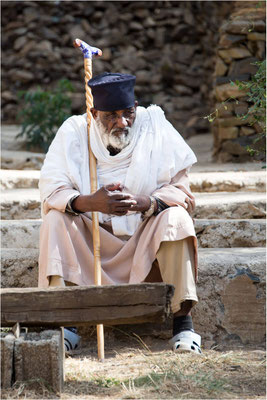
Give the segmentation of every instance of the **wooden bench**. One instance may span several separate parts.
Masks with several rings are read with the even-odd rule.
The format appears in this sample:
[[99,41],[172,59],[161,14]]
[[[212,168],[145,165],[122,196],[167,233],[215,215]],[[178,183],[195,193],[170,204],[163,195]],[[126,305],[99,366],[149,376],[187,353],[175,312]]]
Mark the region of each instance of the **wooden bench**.
[[31,327],[58,328],[70,326],[95,325],[100,324],[108,325],[129,324],[135,324],[147,322],[155,323],[164,322],[170,314],[171,310],[170,305],[174,290],[174,286],[163,283],[145,283],[141,284],[130,284],[110,286],[72,286],[64,288],[50,288],[46,289],[32,288],[13,288],[1,289],[1,327],[13,327],[14,335],[1,333],[1,365],[2,387],[10,387],[14,382],[14,376],[21,380],[38,379],[45,379],[54,391],[60,393],[62,389],[64,380],[64,351],[62,329],[51,331],[45,331],[36,338],[33,334],[20,334],[20,327]]

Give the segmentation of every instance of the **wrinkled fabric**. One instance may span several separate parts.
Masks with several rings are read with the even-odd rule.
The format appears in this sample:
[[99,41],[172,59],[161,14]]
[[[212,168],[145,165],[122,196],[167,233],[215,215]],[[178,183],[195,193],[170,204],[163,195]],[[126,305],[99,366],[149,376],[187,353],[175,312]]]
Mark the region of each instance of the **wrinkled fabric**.
[[[194,198],[190,191],[188,173],[184,170],[179,172],[172,180],[169,185],[165,185],[154,193],[171,207],[165,210],[157,216],[153,216],[143,221],[133,236],[116,237],[113,232],[111,223],[100,224],[100,231],[102,279],[102,284],[138,283],[142,282],[150,272],[151,267],[161,243],[165,241],[177,241],[189,237],[193,238],[191,246],[193,245],[195,277],[197,270],[197,242],[192,219],[187,211],[188,203],[192,209],[194,205]],[[64,277],[64,280],[80,285],[90,285],[94,283],[94,274],[92,232],[92,223],[89,212],[75,216],[64,212],[67,203],[67,199],[75,193],[73,189],[66,187],[60,187],[44,201],[45,214],[40,232],[39,284],[42,288],[48,286],[48,275],[58,275]]]

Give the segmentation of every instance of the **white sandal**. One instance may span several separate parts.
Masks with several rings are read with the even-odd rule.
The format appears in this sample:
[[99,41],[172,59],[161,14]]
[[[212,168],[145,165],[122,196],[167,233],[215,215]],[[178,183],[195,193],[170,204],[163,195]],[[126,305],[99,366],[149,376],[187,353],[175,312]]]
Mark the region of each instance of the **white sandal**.
[[173,337],[169,342],[173,347],[172,347],[174,352],[193,352],[197,354],[202,354],[201,349],[201,336],[196,333],[189,330],[185,331],[183,331]]
[[64,342],[66,354],[72,351],[78,349],[80,342],[81,338],[76,332],[75,334],[76,329],[70,328],[71,329],[65,328],[64,329]]

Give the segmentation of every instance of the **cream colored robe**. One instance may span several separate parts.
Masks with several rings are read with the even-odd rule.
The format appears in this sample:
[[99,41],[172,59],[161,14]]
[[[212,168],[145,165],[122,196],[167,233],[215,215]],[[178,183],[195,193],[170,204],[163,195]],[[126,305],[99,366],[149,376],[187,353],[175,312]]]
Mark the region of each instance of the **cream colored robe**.
[[[190,236],[194,238],[195,258],[195,272],[197,268],[197,244],[193,222],[187,210],[189,204],[194,208],[194,198],[190,190],[187,169],[178,173],[169,184],[164,186],[152,193],[171,207],[157,215],[144,220],[132,237],[117,237],[112,234],[112,229],[110,225],[100,225],[102,284],[140,283],[145,280],[151,269],[152,264],[162,241],[178,241]],[[92,222],[87,212],[78,216],[65,213],[66,204],[71,197],[78,192],[70,186],[63,186],[54,191],[45,201],[43,205],[44,218],[40,233],[39,282],[39,287],[48,287],[50,275],[60,275],[67,281],[80,285],[89,285],[94,284],[94,273],[92,235]]]

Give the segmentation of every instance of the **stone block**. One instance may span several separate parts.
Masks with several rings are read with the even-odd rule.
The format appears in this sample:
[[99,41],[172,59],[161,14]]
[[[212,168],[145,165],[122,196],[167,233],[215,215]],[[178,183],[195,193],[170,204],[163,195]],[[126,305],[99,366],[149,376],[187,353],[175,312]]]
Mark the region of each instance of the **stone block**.
[[244,344],[251,343],[261,343],[265,335],[265,307],[264,294],[263,290],[259,291],[257,287],[261,280],[258,276],[253,274],[249,271],[245,271],[241,269],[235,275],[230,277],[231,279],[228,284],[224,289],[222,295],[222,302],[224,306],[224,316],[222,323],[227,332],[239,336]]
[[218,126],[221,127],[230,127],[247,125],[251,122],[251,118],[243,119],[241,118],[243,117],[239,117],[231,116],[233,117],[223,118],[219,118],[218,121]]
[[224,76],[226,73],[228,69],[228,67],[220,57],[218,57],[216,61],[215,70],[215,75],[218,76]]
[[38,283],[38,259],[39,249],[27,249],[19,248],[17,249],[7,248],[1,250],[1,287],[5,288],[12,287],[36,287]]
[[265,41],[266,39],[266,34],[264,33],[254,32],[250,32],[249,34],[248,32],[247,38],[248,40],[255,41]]
[[239,131],[237,127],[235,126],[230,126],[225,128],[221,127],[218,127],[218,136],[220,140],[230,139],[234,139],[238,137],[238,131]]
[[249,50],[247,48],[243,47],[233,47],[235,48],[230,48],[228,51],[231,58],[236,59],[241,59],[246,58],[251,56],[251,54]]
[[235,44],[243,42],[246,38],[246,35],[235,35],[223,34],[220,39],[219,44],[219,48],[228,48]]
[[239,101],[238,100],[238,104],[234,103],[234,111],[236,115],[242,115],[247,113],[248,109],[248,103]]
[[231,59],[241,59],[249,57],[251,57],[251,53],[250,52],[247,48],[235,47],[236,48],[231,48],[224,50],[218,50],[218,53],[221,58],[228,64],[233,60]]
[[246,126],[242,126],[240,130],[240,136],[249,136],[255,134],[255,130],[253,128]]
[[1,344],[1,387],[5,389],[9,388],[12,386],[13,362],[13,357],[15,336],[9,333],[1,332],[0,340]]
[[238,98],[246,96],[246,92],[244,90],[240,90],[236,84],[233,84],[227,83],[216,87],[215,90],[215,94],[218,101],[224,101],[230,98],[231,97]]
[[247,146],[251,146],[253,144],[254,136],[241,136],[231,141],[229,140],[225,141],[222,145],[223,150],[228,152],[233,155],[239,156],[240,155],[248,155]]
[[238,137],[238,133],[239,131],[238,127],[234,126],[228,127],[220,127],[219,125],[218,130],[218,135],[221,141],[222,140],[229,139],[233,139]]
[[16,381],[40,380],[53,389],[53,392],[60,393],[63,387],[64,377],[64,351],[62,343],[62,335],[61,330],[48,330],[40,333],[32,332],[26,334],[15,340],[14,353],[15,382]]
[[229,117],[233,115],[234,105],[234,103],[232,102],[227,102],[226,104],[218,103],[215,104],[215,106],[218,111],[218,117],[220,118],[225,117]]
[[259,60],[258,59],[254,57],[250,57],[245,59],[240,60],[236,60],[232,62],[231,66],[229,68],[229,75],[236,75],[236,76],[244,74],[248,74],[253,75],[257,72],[258,68],[256,65],[254,65],[252,64]]
[[243,74],[239,75],[235,75],[221,76],[216,77],[215,84],[218,85],[224,84],[232,82],[235,82],[236,80],[241,81],[249,81],[251,76],[250,74]]
[[231,58],[230,54],[228,50],[218,50],[218,55],[223,59],[226,64],[230,64],[232,60],[232,56]]
[[235,19],[235,20],[225,23],[222,28],[222,31],[234,34],[244,34],[249,33],[249,30],[252,29],[257,32],[265,32],[266,28],[266,25],[264,21],[260,20],[253,21],[248,19],[248,20]]
[[265,290],[266,286],[265,277],[265,249],[258,248],[252,249],[247,249],[233,248],[231,249],[200,249],[199,254],[198,294],[199,302],[193,309],[193,313],[194,327],[197,332],[202,335],[203,341],[209,341],[214,345],[221,345],[229,343],[234,336],[238,345],[243,344],[265,345]]
[[257,48],[256,56],[259,60],[263,60],[266,56],[266,42],[262,41],[258,41],[256,42]]
[[195,220],[195,227],[197,235],[198,243],[201,248],[216,248],[257,247],[264,247],[266,240],[266,221],[258,219],[251,220],[247,219],[233,220],[203,220],[199,220]]

